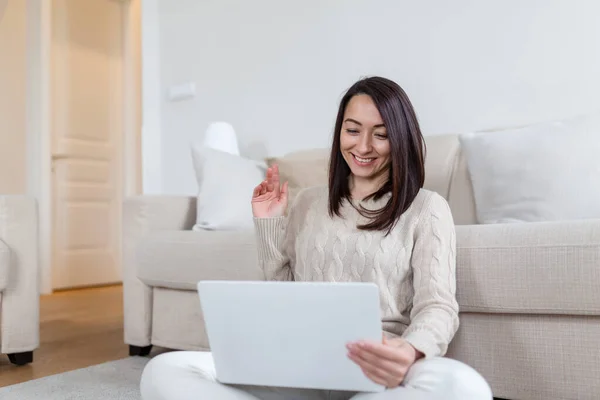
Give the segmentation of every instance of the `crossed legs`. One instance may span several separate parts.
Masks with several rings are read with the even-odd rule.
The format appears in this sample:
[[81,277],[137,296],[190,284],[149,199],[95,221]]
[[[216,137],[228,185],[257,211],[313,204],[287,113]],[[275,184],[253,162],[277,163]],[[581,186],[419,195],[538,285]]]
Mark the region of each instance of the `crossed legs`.
[[483,377],[472,368],[458,361],[446,358],[435,358],[428,360],[421,360],[414,364],[407,375],[403,384],[399,387],[379,393],[359,393],[317,390],[234,385],[225,385],[218,382],[211,353],[207,352],[179,351],[167,353],[157,356],[148,363],[143,372],[140,385],[142,400],[258,400],[377,400],[492,400],[491,389]]

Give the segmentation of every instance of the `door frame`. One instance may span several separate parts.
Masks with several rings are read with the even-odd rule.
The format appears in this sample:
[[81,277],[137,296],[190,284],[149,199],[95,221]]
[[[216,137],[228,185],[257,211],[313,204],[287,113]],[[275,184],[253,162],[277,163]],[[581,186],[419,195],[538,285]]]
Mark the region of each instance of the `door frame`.
[[[53,206],[52,201],[52,163],[51,159],[52,109],[51,87],[52,43],[52,12],[53,0],[28,0],[28,72],[28,126],[27,130],[28,184],[28,194],[37,199],[38,205],[38,250],[40,294],[49,294],[53,292],[52,281],[52,258],[53,251],[52,234],[53,230],[52,221]],[[141,0],[118,0],[122,5],[124,13],[123,24],[124,39],[123,48],[124,54],[122,120],[123,132],[121,157],[123,170],[123,198],[142,193],[141,120],[142,111],[141,98]],[[121,263],[120,257],[116,262]],[[118,232],[119,239],[122,232]]]

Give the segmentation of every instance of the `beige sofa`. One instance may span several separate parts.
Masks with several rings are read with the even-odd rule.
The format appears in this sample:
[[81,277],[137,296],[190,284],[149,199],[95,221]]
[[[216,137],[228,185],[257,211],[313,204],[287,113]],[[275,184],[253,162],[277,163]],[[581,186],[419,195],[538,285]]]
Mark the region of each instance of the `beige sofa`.
[[26,196],[0,196],[0,349],[2,354],[8,354],[10,360],[13,364],[22,365],[32,362],[33,358],[33,352],[39,345],[39,306],[37,232],[37,208],[35,200]]
[[[457,226],[457,295],[461,310],[459,330],[451,345],[448,356],[464,361],[481,372],[490,383],[497,398],[511,399],[600,399],[600,220],[517,224],[477,225],[472,189],[465,160],[460,150],[457,135],[426,137],[428,148],[426,187],[440,193],[449,201]],[[186,197],[139,196],[126,200],[124,219],[124,264],[125,342],[130,345],[131,354],[147,354],[151,345],[177,349],[207,349],[209,345],[206,338],[195,283],[203,279],[263,279],[256,262],[257,257],[253,232],[190,232],[195,220],[195,199]],[[327,151],[312,151],[276,160],[291,182],[309,184],[311,177],[323,180],[325,176]]]

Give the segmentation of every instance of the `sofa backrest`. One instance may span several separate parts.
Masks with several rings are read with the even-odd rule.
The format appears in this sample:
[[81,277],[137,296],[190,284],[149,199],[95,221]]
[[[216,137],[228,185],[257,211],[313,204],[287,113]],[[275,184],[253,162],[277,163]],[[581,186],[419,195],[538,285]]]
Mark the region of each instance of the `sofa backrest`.
[[[456,155],[455,164],[450,184],[450,190],[448,200],[453,215],[454,221],[456,225],[468,225],[477,224],[476,209],[475,200],[471,181],[468,170],[467,160],[461,148],[459,147]],[[458,142],[458,135],[456,139]]]
[[[457,135],[447,135],[425,136],[427,150],[426,163],[426,177],[424,187],[429,190],[435,191],[448,200],[456,225],[476,224],[474,199],[466,162],[460,148],[460,143]],[[290,153],[280,157],[274,157],[267,160],[268,165],[278,164],[282,181],[288,181],[290,190],[290,202],[292,202],[299,190],[307,187],[327,184],[328,174],[329,149],[308,149]]]
[[473,191],[467,167],[466,158],[461,150],[458,135],[448,134],[447,135],[425,136],[427,149],[426,166],[426,179],[424,187],[437,192],[447,200],[452,211],[455,225],[468,225],[477,223]]

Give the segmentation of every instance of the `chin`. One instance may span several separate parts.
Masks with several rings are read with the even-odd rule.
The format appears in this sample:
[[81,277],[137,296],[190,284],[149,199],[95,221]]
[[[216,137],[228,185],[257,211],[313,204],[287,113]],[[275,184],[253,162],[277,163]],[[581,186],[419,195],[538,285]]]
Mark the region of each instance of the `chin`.
[[371,169],[362,168],[350,167],[351,171],[354,176],[361,178],[369,179],[376,175],[375,170]]

